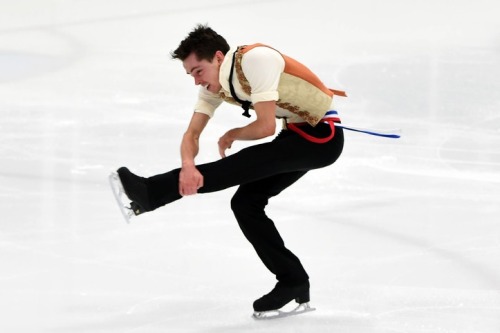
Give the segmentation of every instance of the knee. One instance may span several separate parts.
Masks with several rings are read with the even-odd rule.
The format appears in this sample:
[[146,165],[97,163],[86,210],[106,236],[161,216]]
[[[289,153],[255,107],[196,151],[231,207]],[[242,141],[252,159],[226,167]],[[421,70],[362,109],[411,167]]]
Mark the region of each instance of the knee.
[[244,195],[237,191],[231,200],[231,208],[234,214],[237,216],[241,213],[245,211],[248,211],[249,207],[248,206],[248,202]]
[[238,190],[232,198],[231,201],[231,208],[233,212],[237,217],[243,215],[245,215],[251,212],[259,211],[263,211],[267,203],[267,197],[258,194],[241,191]]

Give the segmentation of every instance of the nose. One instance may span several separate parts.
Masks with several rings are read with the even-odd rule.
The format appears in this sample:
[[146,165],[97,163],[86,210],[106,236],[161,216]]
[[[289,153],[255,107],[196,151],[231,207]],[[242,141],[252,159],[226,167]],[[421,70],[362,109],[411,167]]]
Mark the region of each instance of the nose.
[[202,84],[202,80],[198,79],[200,78],[195,77],[195,79],[194,77],[195,85],[199,85]]

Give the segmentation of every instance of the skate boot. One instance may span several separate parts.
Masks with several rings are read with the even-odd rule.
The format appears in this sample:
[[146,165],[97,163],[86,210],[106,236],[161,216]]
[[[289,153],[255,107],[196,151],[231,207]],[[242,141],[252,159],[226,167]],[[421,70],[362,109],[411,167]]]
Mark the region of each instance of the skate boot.
[[269,293],[256,300],[253,304],[255,314],[271,311],[277,311],[293,300],[302,305],[308,303],[310,299],[309,291],[310,285],[308,281],[299,285],[292,285],[294,286],[287,285],[281,282],[278,282],[273,290]]
[[145,182],[145,178],[136,175],[132,173],[129,169],[125,167],[121,167],[116,171],[119,177],[124,191],[128,198],[132,201],[130,204],[130,208],[136,216],[138,215],[151,210],[149,202],[148,190]]

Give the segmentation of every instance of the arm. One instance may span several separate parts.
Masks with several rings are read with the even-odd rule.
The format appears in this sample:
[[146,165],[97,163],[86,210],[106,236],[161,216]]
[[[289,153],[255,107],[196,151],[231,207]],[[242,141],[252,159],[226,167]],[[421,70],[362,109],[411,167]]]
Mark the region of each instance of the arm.
[[255,104],[254,107],[257,117],[257,119],[246,126],[232,129],[225,133],[218,141],[220,157],[225,157],[225,150],[231,148],[232,143],[236,140],[255,140],[274,135],[276,127],[275,113],[276,105],[276,101],[263,101]]
[[181,155],[182,165],[179,177],[179,192],[182,196],[196,194],[198,189],[203,186],[203,176],[196,168],[194,160],[199,150],[199,138],[206,125],[210,119],[208,115],[196,112],[195,112],[192,117],[187,129],[183,136],[181,144]]
[[276,112],[276,102],[279,98],[278,87],[285,65],[284,59],[279,52],[268,47],[256,47],[244,54],[241,63],[241,67],[251,87],[251,94],[250,99],[253,103],[257,118],[255,121],[242,128],[236,128],[229,131],[222,136],[219,141],[219,152],[222,157],[225,157],[225,150],[231,147],[233,140],[254,140],[264,138],[275,134],[276,124],[275,116]]

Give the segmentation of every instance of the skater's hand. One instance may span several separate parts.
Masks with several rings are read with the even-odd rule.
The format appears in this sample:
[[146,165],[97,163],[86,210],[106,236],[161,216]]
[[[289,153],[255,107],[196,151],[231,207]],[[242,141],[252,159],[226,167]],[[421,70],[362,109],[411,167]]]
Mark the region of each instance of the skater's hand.
[[194,165],[190,166],[182,166],[179,176],[179,192],[181,196],[193,195],[197,193],[199,188],[203,187],[203,176]]
[[223,135],[219,140],[218,143],[220,156],[223,158],[227,157],[226,156],[225,153],[226,149],[230,149],[234,140],[231,135],[230,132],[232,131],[229,131]]
[[276,101],[266,101],[264,102],[259,102],[254,105],[254,110],[257,116],[257,119],[243,127],[238,128],[234,128],[228,131],[219,139],[218,143],[220,156],[223,158],[226,157],[225,151],[231,147],[234,141],[241,140],[259,140],[274,135],[276,128],[275,113],[276,105]]

